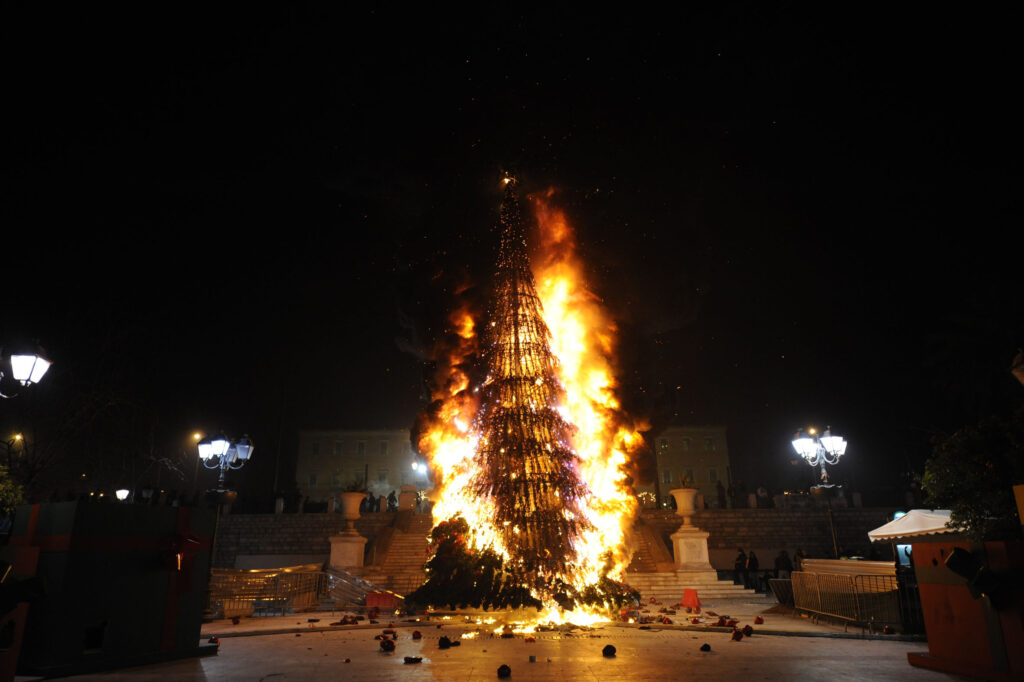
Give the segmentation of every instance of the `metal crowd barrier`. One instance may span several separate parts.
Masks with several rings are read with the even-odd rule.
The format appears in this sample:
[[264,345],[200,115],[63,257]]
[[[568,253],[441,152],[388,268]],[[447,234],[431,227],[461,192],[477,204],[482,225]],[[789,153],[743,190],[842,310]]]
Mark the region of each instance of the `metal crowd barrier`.
[[215,617],[226,618],[241,616],[283,614],[311,609],[329,594],[333,585],[333,576],[318,570],[304,570],[300,567],[285,569],[255,570],[214,569],[210,584],[210,605]]
[[795,609],[872,628],[890,625],[902,625],[900,592],[897,577],[890,575],[847,575],[796,571],[792,573],[792,589]]

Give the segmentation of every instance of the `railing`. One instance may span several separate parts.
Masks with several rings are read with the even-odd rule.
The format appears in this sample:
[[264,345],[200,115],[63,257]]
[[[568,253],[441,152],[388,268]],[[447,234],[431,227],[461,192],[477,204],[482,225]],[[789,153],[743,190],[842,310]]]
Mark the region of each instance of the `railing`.
[[847,575],[796,571],[792,573],[792,591],[796,609],[815,614],[872,628],[890,625],[899,626],[906,620],[901,614],[901,603],[900,586],[895,575]]
[[228,618],[239,616],[282,614],[311,609],[330,593],[334,580],[333,576],[318,570],[309,570],[304,567],[293,567],[288,569],[254,570],[214,569],[210,585],[210,597],[211,609],[215,617]]

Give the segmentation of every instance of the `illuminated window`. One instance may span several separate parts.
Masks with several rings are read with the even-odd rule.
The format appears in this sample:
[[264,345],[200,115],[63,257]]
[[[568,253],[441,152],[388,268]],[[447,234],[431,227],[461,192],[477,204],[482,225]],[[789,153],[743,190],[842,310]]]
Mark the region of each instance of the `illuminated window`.
[[658,448],[659,452],[664,452],[668,451],[669,447],[670,447],[668,439],[662,438],[658,440]]
[[707,437],[705,440],[705,445],[704,447],[705,451],[711,451],[715,450],[715,443],[713,438]]

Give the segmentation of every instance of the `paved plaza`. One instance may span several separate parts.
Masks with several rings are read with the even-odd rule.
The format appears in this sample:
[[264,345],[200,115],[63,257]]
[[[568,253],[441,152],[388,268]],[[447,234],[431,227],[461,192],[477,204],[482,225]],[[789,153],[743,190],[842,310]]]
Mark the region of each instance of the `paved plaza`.
[[[926,642],[883,638],[851,628],[821,623],[773,608],[763,600],[717,604],[713,608],[748,625],[756,614],[766,619],[751,636],[735,642],[727,630],[685,626],[607,624],[603,627],[535,633],[533,643],[520,634],[510,639],[490,636],[490,627],[465,624],[459,617],[439,622],[394,622],[397,639],[394,653],[382,653],[378,636],[388,624],[330,627],[337,614],[320,613],[243,619],[238,625],[223,620],[204,625],[204,634],[220,636],[218,655],[67,678],[73,680],[129,680],[135,682],[154,680],[265,681],[270,682],[334,680],[445,680],[464,681],[497,679],[498,666],[509,665],[512,680],[699,680],[741,682],[760,680],[957,680],[962,678],[912,667],[907,663],[906,652],[927,650]],[[458,647],[440,649],[441,636],[462,641]],[[617,651],[613,658],[603,657],[602,650],[611,643]],[[405,656],[422,657],[421,663],[405,664]],[[413,639],[414,630],[422,632],[422,639]],[[701,651],[702,644],[710,644],[710,651]]]

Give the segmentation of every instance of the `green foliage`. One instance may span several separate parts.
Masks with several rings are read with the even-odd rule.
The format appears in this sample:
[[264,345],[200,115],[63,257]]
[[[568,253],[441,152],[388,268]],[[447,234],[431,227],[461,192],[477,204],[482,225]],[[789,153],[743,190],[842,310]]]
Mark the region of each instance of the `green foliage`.
[[5,466],[0,466],[0,517],[10,517],[17,505],[23,503],[24,499],[22,486],[13,479]]
[[1009,418],[991,417],[972,427],[967,427],[936,443],[932,457],[928,460],[921,483],[926,496],[925,501],[936,508],[951,509],[950,527],[966,526],[968,536],[976,540],[1020,539],[1020,524],[1012,489],[1013,484],[1024,482],[1024,408],[1020,408]]
[[[509,570],[500,556],[492,550],[475,551],[468,544],[469,525],[463,518],[459,517],[441,523],[431,531],[433,553],[426,566],[427,581],[406,597],[407,603],[417,608],[430,607],[501,609],[533,607],[540,610],[542,603],[535,594],[554,594],[557,602],[566,610],[572,610],[579,604],[610,608],[620,608],[625,602],[639,600],[639,593],[604,576],[596,585],[587,588],[581,593],[557,579],[550,585],[536,574],[518,575]],[[605,574],[611,566],[609,554],[605,564]]]

